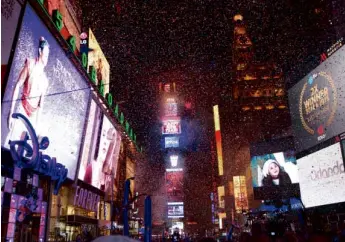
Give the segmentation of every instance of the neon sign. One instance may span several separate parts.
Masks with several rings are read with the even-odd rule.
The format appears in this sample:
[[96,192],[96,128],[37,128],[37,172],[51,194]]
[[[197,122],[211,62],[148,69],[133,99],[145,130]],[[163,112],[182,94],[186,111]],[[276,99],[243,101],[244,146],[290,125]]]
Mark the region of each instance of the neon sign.
[[173,147],[177,147],[175,148],[179,147],[179,138],[175,136],[173,137],[165,137],[165,148]]
[[[35,171],[44,175],[51,177],[52,181],[56,181],[54,188],[54,194],[57,195],[60,188],[63,182],[67,179],[68,169],[61,164],[56,162],[56,157],[51,158],[50,156],[43,154],[39,150],[44,150],[48,148],[49,144],[49,139],[46,137],[41,137],[39,142],[38,138],[35,131],[30,122],[25,116],[19,113],[13,113],[12,117],[16,119],[20,119],[24,124],[28,132],[24,132],[22,140],[13,141],[9,141],[11,155],[17,167],[33,169]],[[31,139],[31,144],[27,143]]]
[[178,163],[178,156],[176,155],[171,155],[170,158],[171,165],[172,167],[176,167]]
[[74,199],[74,204],[75,206],[79,206],[86,209],[97,212],[97,206],[100,201],[100,196],[85,189],[81,188],[78,186],[76,189]]
[[164,120],[163,123],[162,130],[162,134],[180,134],[181,132],[181,127],[180,120]]

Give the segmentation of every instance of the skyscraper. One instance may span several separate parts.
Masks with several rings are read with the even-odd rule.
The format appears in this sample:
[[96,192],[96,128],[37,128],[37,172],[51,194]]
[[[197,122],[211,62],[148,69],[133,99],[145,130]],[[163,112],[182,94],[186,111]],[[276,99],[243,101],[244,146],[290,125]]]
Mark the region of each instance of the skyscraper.
[[257,141],[270,139],[275,137],[288,135],[289,115],[287,108],[287,104],[284,77],[281,69],[273,61],[265,62],[259,61],[254,50],[255,47],[248,32],[243,16],[239,14],[234,16],[234,35],[232,49],[232,69],[230,70],[232,74],[230,96],[231,100],[220,100],[214,108],[214,114],[219,116],[219,122],[215,117],[215,121],[218,164],[219,169],[219,158],[223,159],[223,173],[219,170],[220,181],[218,185],[218,212],[220,223],[220,227],[226,227],[228,222],[235,219],[239,219],[243,210],[256,206],[253,195],[253,190],[251,182],[250,161],[250,144]]

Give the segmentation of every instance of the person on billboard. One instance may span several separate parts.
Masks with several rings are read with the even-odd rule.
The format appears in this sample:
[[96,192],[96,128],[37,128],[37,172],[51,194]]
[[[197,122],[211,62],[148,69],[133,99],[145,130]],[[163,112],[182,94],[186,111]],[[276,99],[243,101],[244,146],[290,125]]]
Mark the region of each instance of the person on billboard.
[[263,178],[262,182],[263,186],[278,186],[276,185],[283,186],[288,185],[292,183],[290,178],[288,174],[282,169],[277,161],[272,159],[268,159],[264,164],[262,174],[263,172]]
[[[49,84],[47,77],[45,73],[45,67],[47,66],[49,54],[49,46],[48,42],[44,37],[40,37],[39,41],[38,52],[38,57],[34,59],[26,59],[24,66],[20,73],[14,88],[10,110],[8,120],[8,127],[10,131],[7,138],[7,142],[10,139],[21,138],[19,137],[14,137],[13,132],[16,120],[12,118],[12,114],[15,112],[21,113],[27,117],[35,129],[36,133],[39,134],[38,130],[40,126],[39,123],[45,96],[46,95]],[[15,111],[16,100],[18,100],[19,92],[21,87],[23,87],[22,94],[20,98],[20,103]],[[18,135],[22,135],[21,133]]]
[[[103,179],[102,177],[101,187],[103,191],[110,192],[111,190],[111,186],[112,182],[111,179],[111,175],[115,175],[114,172],[116,172],[117,171],[113,169],[116,167],[115,164],[118,160],[118,156],[115,156],[114,153],[118,154],[119,152],[119,147],[118,142],[119,142],[117,134],[115,129],[111,127],[108,131],[107,138],[109,139],[110,137],[110,142],[109,147],[104,160],[102,169]],[[118,148],[118,152],[114,152],[116,148]]]
[[97,159],[94,160],[87,166],[84,178],[84,182],[103,190],[105,189],[105,185],[108,177],[111,177],[105,174],[110,174],[113,166],[113,159],[112,159],[115,147],[116,139],[116,133],[115,129],[111,127],[110,129],[104,128],[102,130],[102,135],[99,146],[100,146],[98,155]]

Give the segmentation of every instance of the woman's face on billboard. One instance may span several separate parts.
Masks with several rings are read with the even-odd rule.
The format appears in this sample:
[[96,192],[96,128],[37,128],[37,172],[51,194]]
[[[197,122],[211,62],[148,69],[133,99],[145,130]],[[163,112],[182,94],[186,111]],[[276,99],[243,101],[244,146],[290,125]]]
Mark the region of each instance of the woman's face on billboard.
[[102,134],[100,147],[99,158],[100,161],[103,162],[105,161],[106,157],[110,144],[110,143],[114,137],[114,133],[112,128],[106,128],[102,130]]
[[279,173],[279,166],[277,164],[273,163],[271,163],[268,168],[268,171],[270,175],[274,178],[278,177]]

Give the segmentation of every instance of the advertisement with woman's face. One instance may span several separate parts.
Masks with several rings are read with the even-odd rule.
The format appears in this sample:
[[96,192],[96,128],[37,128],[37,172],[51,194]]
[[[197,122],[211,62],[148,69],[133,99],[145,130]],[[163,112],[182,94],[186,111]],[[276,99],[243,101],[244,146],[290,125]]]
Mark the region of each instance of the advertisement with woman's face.
[[86,121],[90,92],[88,80],[84,78],[69,58],[66,53],[29,4],[27,4],[17,42],[2,102],[1,119],[1,145],[9,149],[9,141],[19,140],[27,129],[22,121],[13,118],[12,114],[19,113],[25,116],[31,123],[38,137],[48,136],[50,145],[43,153],[52,157],[56,157],[57,162],[65,166],[68,170],[68,178],[75,180],[81,144]]
[[295,153],[294,151],[287,151],[285,152],[280,152],[276,153],[257,156],[252,157],[251,161],[251,165],[253,182],[253,187],[261,187],[284,186],[288,186],[293,183],[299,183],[298,174],[298,169],[297,169]]
[[121,135],[115,128],[107,117],[103,113],[93,100],[92,100],[85,139],[84,148],[79,171],[79,179],[103,191],[107,192],[111,192],[112,176],[115,178],[116,173],[121,141]]

